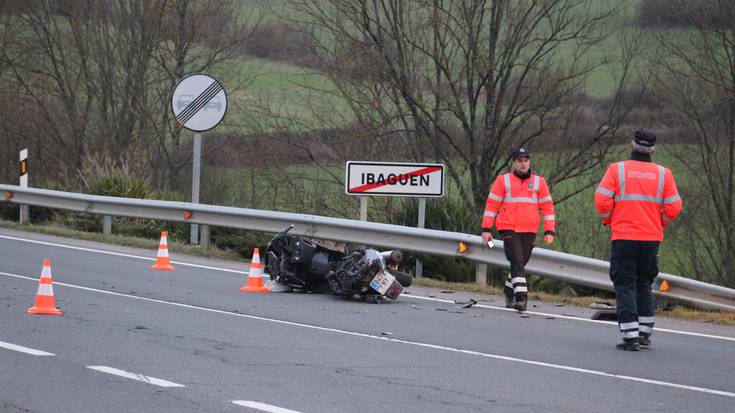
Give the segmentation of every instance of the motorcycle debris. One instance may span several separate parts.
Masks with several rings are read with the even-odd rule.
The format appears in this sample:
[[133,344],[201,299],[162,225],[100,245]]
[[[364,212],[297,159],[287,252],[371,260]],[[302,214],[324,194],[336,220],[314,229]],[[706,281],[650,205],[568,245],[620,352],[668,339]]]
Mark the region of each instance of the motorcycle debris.
[[463,302],[464,301],[455,300],[454,303],[455,303],[457,308],[470,308],[474,305],[477,304],[477,301],[471,298],[470,297],[469,301]]
[[293,288],[289,286],[279,283],[273,282],[270,287],[270,291],[275,293],[288,292],[293,292]]
[[455,291],[451,290],[442,290],[439,292],[444,293],[455,293]]
[[416,310],[420,309],[419,307],[414,304],[413,304],[410,306],[414,309],[418,309]]
[[593,302],[590,306],[591,309],[606,310],[613,310],[617,307],[609,303],[605,302]]
[[389,332],[382,332],[381,335],[389,336],[394,334],[393,333]]

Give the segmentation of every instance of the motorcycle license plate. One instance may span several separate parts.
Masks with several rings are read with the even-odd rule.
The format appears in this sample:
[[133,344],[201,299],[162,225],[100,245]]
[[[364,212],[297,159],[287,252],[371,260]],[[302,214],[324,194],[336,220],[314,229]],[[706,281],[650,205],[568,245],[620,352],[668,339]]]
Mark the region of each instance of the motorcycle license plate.
[[370,283],[370,287],[377,291],[381,294],[384,295],[395,280],[395,277],[391,274],[385,271],[382,271],[376,275]]

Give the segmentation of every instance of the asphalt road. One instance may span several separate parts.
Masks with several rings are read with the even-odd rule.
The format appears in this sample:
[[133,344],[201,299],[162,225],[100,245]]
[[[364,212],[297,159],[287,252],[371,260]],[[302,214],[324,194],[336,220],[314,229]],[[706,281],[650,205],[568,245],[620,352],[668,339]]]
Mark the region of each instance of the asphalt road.
[[[652,348],[635,353],[615,350],[619,335],[615,324],[586,321],[587,310],[539,305],[524,315],[495,307],[497,301],[462,309],[441,298],[441,292],[412,287],[394,303],[372,304],[325,295],[277,293],[242,293],[237,290],[245,284],[246,264],[180,256],[171,251],[176,271],[149,271],[156,251],[145,251],[0,229],[0,412],[376,412],[480,412],[735,411],[735,328],[659,319]],[[51,259],[56,304],[64,313],[60,316],[28,315],[26,311],[33,303],[44,258]]]

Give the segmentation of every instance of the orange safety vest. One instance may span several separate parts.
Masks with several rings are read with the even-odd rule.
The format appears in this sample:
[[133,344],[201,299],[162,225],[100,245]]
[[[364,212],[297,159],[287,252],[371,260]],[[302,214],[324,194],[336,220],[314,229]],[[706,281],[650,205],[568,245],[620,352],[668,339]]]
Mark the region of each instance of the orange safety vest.
[[518,177],[513,172],[500,175],[495,181],[487,198],[482,223],[482,228],[489,231],[495,223],[498,230],[512,230],[516,232],[528,232],[537,233],[539,225],[539,209],[543,213],[544,231],[555,231],[555,219],[553,203],[547,184],[543,177],[532,173],[530,177],[524,180]]
[[681,211],[682,203],[671,170],[652,162],[630,160],[610,164],[595,193],[595,207],[604,224],[611,226],[611,240],[663,241],[663,228],[673,221]]

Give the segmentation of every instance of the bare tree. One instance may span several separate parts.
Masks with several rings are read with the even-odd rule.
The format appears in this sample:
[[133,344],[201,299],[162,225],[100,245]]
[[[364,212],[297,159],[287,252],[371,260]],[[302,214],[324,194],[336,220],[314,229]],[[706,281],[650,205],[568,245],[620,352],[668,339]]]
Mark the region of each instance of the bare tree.
[[[337,94],[346,102],[366,137],[363,157],[385,159],[386,153],[417,161],[441,161],[447,165],[450,177],[467,206],[478,210],[482,208],[491,181],[507,164],[511,146],[526,145],[540,151],[561,149],[545,169],[552,185],[585,174],[599,166],[626,112],[616,97],[602,120],[589,115],[589,102],[583,98],[585,78],[598,66],[610,62],[589,52],[608,35],[603,29],[617,10],[605,2],[599,7],[583,0],[410,0],[291,0],[288,7],[303,19],[297,23],[308,33],[322,64],[322,70],[334,83],[336,89],[322,92]],[[627,84],[628,78],[623,74],[618,90]],[[560,197],[576,193],[578,187]]]
[[699,278],[729,286],[735,285],[735,32],[728,19],[735,13],[735,5],[726,1],[718,1],[720,21],[713,21],[713,15],[696,22],[685,32],[656,31],[652,33],[655,43],[655,76],[659,98],[673,114],[659,119],[667,128],[663,130],[683,144],[664,146],[688,169],[687,182],[680,184],[686,196],[683,220],[686,230],[680,243],[684,253],[679,261],[681,270]]
[[[257,12],[260,6],[259,1],[215,0],[196,1],[192,0],[169,0],[170,6],[169,12],[163,21],[164,40],[153,54],[156,64],[155,84],[151,85],[156,95],[155,113],[161,114],[155,121],[153,127],[157,143],[154,155],[151,160],[151,166],[155,173],[155,181],[161,186],[171,185],[171,178],[191,163],[191,151],[183,151],[181,146],[184,141],[183,130],[174,120],[169,108],[171,89],[187,74],[208,72],[240,57],[239,52],[242,45],[257,29],[261,19]],[[228,92],[232,93],[241,88],[242,84],[248,82],[252,75],[238,74],[228,79],[218,77],[221,82],[232,80],[228,85]],[[247,21],[238,8],[249,8],[250,14]]]
[[186,72],[211,72],[237,56],[238,46],[257,23],[257,19],[245,20],[240,9],[246,4],[233,1],[145,0],[104,0],[52,2],[35,0],[2,16],[3,32],[8,36],[14,29],[19,34],[0,51],[0,65],[3,69],[2,78],[11,82],[2,85],[4,92],[18,94],[17,99],[31,115],[5,127],[17,134],[23,132],[36,146],[35,156],[43,156],[45,165],[56,171],[55,180],[66,187],[73,186],[84,180],[85,163],[92,163],[102,155],[148,178],[154,175],[156,183],[165,188],[190,160],[189,151],[182,149],[180,129],[170,115],[170,91]]

